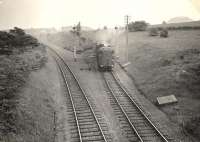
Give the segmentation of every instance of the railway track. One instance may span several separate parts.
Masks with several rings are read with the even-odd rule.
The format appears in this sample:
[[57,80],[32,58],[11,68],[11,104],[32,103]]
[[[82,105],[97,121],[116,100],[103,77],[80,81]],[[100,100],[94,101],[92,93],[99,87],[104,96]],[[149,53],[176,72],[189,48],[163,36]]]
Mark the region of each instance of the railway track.
[[53,54],[63,78],[68,93],[66,94],[70,101],[71,118],[70,119],[71,140],[77,142],[112,142],[111,138],[107,132],[107,128],[106,127],[101,121],[102,117],[99,114],[94,108],[94,104],[90,101],[81,87],[76,77],[70,68],[65,62],[59,54],[52,49],[50,50],[54,52]]
[[117,78],[113,72],[107,72],[103,74],[103,75],[106,85],[109,91],[109,93],[111,97],[111,104],[118,118],[122,125],[124,132],[125,130],[126,135],[130,141],[147,142],[168,142],[168,140],[158,129],[146,115],[136,102],[134,100],[126,91],[122,86]]

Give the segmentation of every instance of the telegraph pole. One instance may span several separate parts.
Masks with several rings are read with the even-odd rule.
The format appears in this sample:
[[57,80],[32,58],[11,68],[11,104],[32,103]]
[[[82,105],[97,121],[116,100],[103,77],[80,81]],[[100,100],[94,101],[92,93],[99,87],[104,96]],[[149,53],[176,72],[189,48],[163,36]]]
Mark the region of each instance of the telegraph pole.
[[114,54],[118,55],[118,47],[117,43],[118,33],[118,27],[116,25],[115,30],[115,51],[116,53]]
[[[80,40],[81,30],[81,26],[79,21],[78,25],[73,27],[74,41],[75,41],[74,48],[74,60],[76,63],[77,57],[77,52],[76,54],[77,50],[76,48],[78,48],[76,47],[80,48]],[[78,38],[78,43],[76,43],[76,35]]]
[[128,15],[126,15],[124,16],[125,24],[126,38],[126,46],[125,51],[126,49],[125,54],[125,62],[128,62],[126,63],[124,64],[126,65],[130,64],[129,63],[128,51],[129,39],[128,35],[129,31],[128,24],[129,26],[130,16]]
[[74,46],[73,44],[74,48],[73,46],[74,52],[73,51],[74,54],[74,60],[76,63],[76,26],[74,26],[73,28],[73,32],[74,42]]

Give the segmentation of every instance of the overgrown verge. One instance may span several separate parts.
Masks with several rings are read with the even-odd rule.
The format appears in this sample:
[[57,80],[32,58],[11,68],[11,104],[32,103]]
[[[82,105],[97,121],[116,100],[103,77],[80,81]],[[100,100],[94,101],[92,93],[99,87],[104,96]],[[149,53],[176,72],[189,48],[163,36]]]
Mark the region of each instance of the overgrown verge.
[[74,51],[74,47],[76,47],[77,54],[79,54],[85,51],[86,50],[92,49],[95,45],[94,38],[94,32],[92,31],[83,31],[82,30],[81,35],[78,36],[71,31],[67,32],[60,32],[52,34],[48,34],[47,39],[47,41],[56,45],[64,48],[65,49],[73,52]]
[[[10,140],[11,137],[19,132],[19,128],[18,123],[19,119],[18,108],[19,97],[18,92],[20,88],[24,85],[29,74],[32,70],[36,70],[42,67],[45,63],[47,58],[45,57],[46,51],[44,46],[38,43],[37,39],[31,36],[26,34],[22,29],[16,27],[8,32],[0,31],[0,141],[13,141],[13,140]],[[19,140],[14,140],[15,141]]]
[[[200,103],[199,99],[200,83],[200,56],[199,31],[194,30],[188,31],[181,31],[170,31],[170,38],[158,38],[147,36],[147,32],[136,32],[130,33],[129,44],[129,59],[131,64],[125,68],[133,78],[143,95],[147,98],[153,103],[157,104],[156,98],[169,95],[175,95],[179,103],[165,105],[163,106],[158,106],[160,110],[164,112],[169,118],[172,122],[184,128],[197,139],[200,136],[198,132],[199,128],[199,119]],[[124,59],[123,56],[123,47],[125,47],[124,43],[119,37],[118,46],[120,47],[119,52],[120,60],[123,64]]]

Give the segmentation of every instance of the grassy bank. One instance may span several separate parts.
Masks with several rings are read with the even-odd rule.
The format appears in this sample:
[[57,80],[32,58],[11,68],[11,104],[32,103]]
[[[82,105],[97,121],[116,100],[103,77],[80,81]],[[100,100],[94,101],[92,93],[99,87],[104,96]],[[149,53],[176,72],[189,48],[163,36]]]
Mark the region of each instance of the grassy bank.
[[[159,107],[162,111],[166,113],[173,122],[178,124],[186,128],[190,133],[195,134],[196,138],[200,136],[199,131],[199,125],[200,97],[199,93],[200,87],[199,83],[200,79],[199,73],[200,61],[200,45],[199,38],[200,36],[199,31],[194,30],[186,31],[169,31],[169,38],[152,37],[148,36],[148,32],[137,32],[129,34],[129,47],[128,49],[130,65],[126,68],[127,70],[135,80],[139,87],[144,93],[144,94],[152,103],[156,104],[156,97],[170,95],[172,94],[176,96],[178,100],[177,104]],[[125,35],[122,34],[118,39],[117,43],[118,47],[118,53],[120,57],[121,61],[123,61],[125,53]],[[195,126],[191,125],[195,123]]]
[[[38,135],[42,134],[44,135],[49,133],[45,129],[41,128],[40,124],[40,120],[45,119],[42,117],[46,116],[45,120],[49,123],[48,121],[48,117],[53,117],[52,113],[48,115],[39,115],[36,117],[33,116],[36,111],[40,110],[41,112],[48,113],[47,109],[51,109],[50,113],[54,110],[50,107],[52,106],[38,108],[38,105],[44,104],[45,105],[49,104],[48,102],[49,98],[46,98],[46,102],[42,100],[40,103],[37,103],[37,106],[33,104],[31,97],[40,100],[40,96],[35,95],[29,96],[28,94],[22,95],[21,91],[29,81],[29,75],[34,71],[40,70],[45,64],[47,60],[46,51],[45,46],[39,43],[36,39],[31,36],[26,34],[23,30],[18,28],[14,28],[8,32],[0,32],[0,94],[0,141],[11,142],[31,141],[35,142],[37,137],[40,142]],[[37,133],[35,133],[34,129],[37,129]]]

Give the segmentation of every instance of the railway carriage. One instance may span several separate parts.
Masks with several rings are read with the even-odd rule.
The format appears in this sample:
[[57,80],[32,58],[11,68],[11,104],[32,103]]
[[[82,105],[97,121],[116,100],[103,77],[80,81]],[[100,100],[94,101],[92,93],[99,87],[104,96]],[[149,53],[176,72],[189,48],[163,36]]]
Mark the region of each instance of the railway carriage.
[[114,49],[113,51],[112,47],[108,46],[104,46],[103,44],[103,47],[98,47],[96,52],[97,54],[97,61],[98,69],[101,71],[111,71],[113,69],[114,65]]

